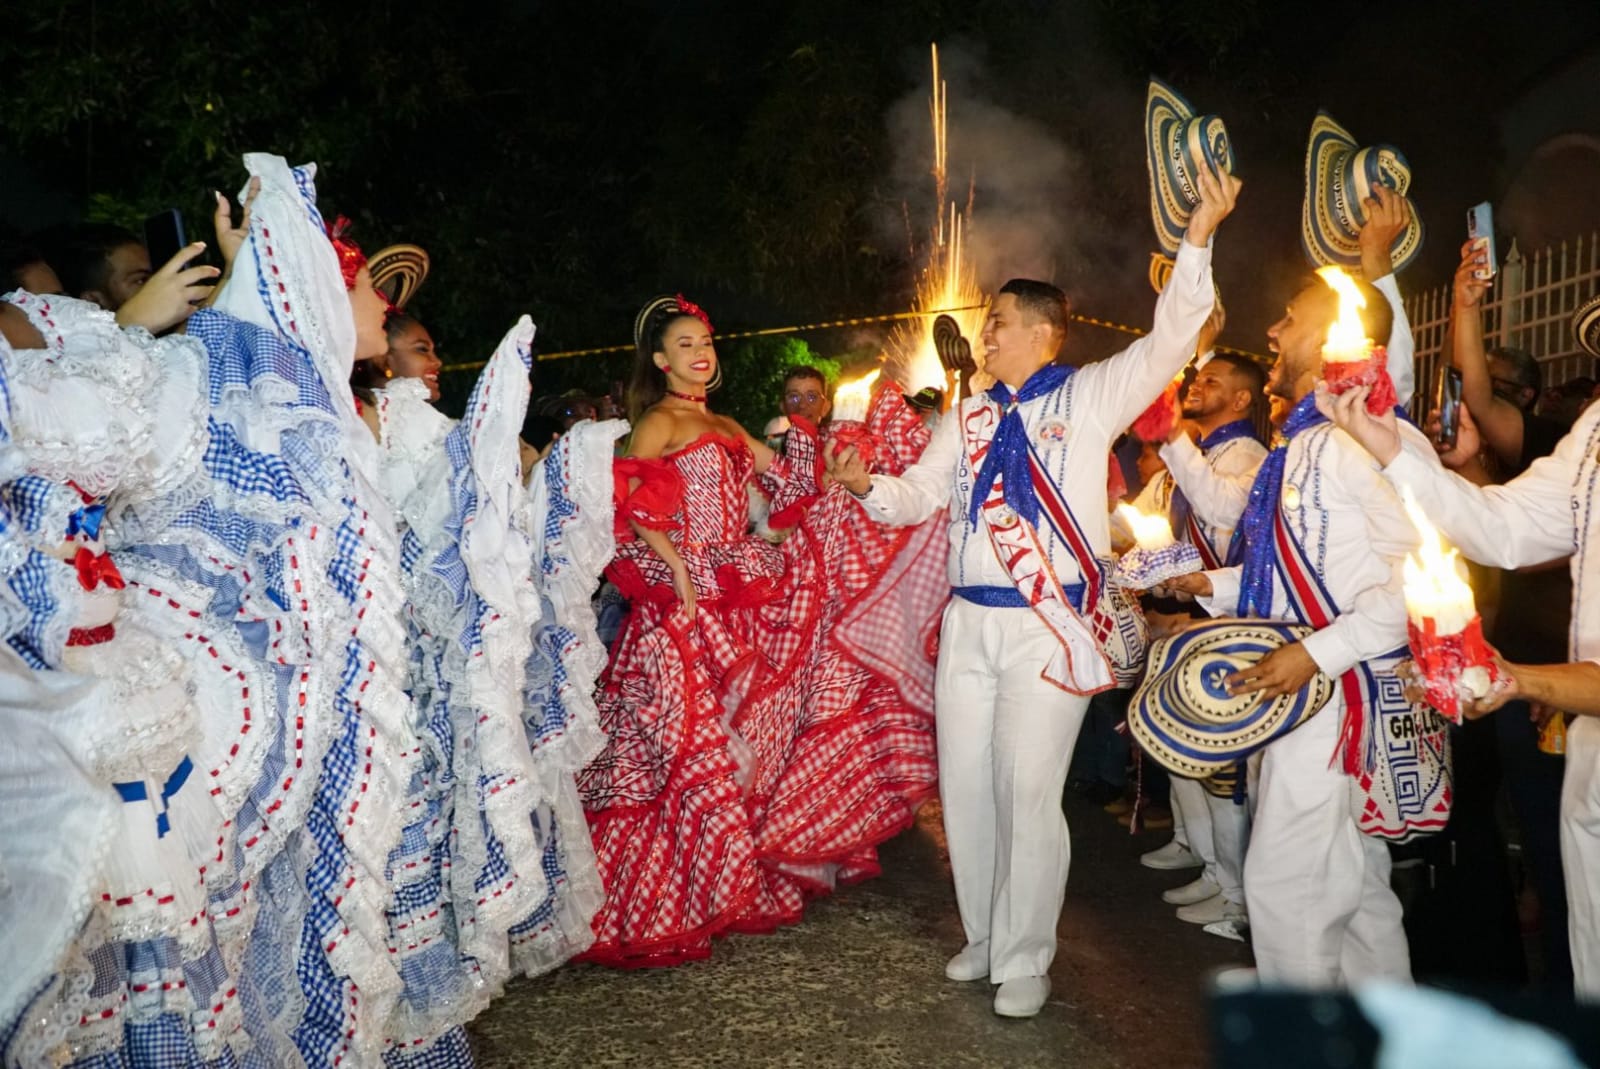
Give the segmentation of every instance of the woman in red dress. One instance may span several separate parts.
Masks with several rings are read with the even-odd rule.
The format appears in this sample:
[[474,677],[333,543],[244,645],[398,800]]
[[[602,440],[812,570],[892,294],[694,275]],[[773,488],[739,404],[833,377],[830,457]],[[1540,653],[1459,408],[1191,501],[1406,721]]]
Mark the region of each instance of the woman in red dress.
[[811,553],[789,556],[750,532],[748,489],[753,480],[771,500],[771,527],[793,526],[819,492],[821,475],[815,428],[798,419],[782,458],[748,435],[734,420],[708,411],[705,395],[721,378],[705,312],[680,296],[659,298],[643,308],[635,324],[636,364],[628,405],[635,425],[626,456],[616,463],[618,552],[608,574],[632,605],[597,697],[608,746],[579,779],[607,894],[587,960],[627,966],[671,964],[708,955],[713,935],[728,931],[767,931],[800,918],[806,899],[859,872],[852,861],[903,825],[860,820],[861,805],[879,792],[877,774],[853,747],[821,745],[805,727],[806,671],[816,658],[825,585]]

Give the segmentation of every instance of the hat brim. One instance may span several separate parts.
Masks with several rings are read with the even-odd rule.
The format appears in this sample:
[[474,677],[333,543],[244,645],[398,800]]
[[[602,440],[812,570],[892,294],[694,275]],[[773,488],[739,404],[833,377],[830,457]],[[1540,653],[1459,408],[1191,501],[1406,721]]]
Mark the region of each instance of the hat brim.
[[403,309],[425,280],[430,270],[430,258],[424,249],[412,244],[398,244],[381,249],[369,258],[368,265],[374,287],[384,293],[396,309]]
[[1600,357],[1600,295],[1596,295],[1580,306],[1574,314],[1572,322],[1575,339],[1582,349],[1593,356]]
[[[1305,165],[1305,194],[1302,206],[1302,246],[1313,266],[1360,266],[1359,227],[1365,218],[1364,189],[1344,190],[1340,174],[1345,159],[1361,149],[1353,136],[1325,111],[1319,111],[1310,130]],[[1419,253],[1424,239],[1424,226],[1409,193],[1410,180],[1409,165],[1397,150],[1387,149],[1399,173],[1391,178],[1392,187],[1405,198],[1410,209],[1408,226],[1391,244],[1391,261],[1396,274],[1409,265]]]
[[[1175,188],[1166,157],[1171,148],[1172,128],[1195,118],[1195,111],[1186,99],[1171,86],[1157,78],[1150,77],[1147,93],[1145,129],[1152,221],[1158,245],[1167,256],[1175,256],[1182,241],[1193,211],[1192,194]],[[1207,166],[1231,173],[1234,163],[1231,145],[1221,120],[1211,116],[1202,116],[1208,134],[1199,146],[1205,159],[1192,161],[1194,166]]]
[[1204,622],[1152,644],[1146,675],[1129,703],[1129,731],[1146,753],[1171,772],[1203,780],[1233,765],[1308,720],[1334,696],[1334,681],[1321,672],[1296,693],[1272,698],[1230,694],[1222,684],[1223,677],[1254,664],[1277,649],[1302,639],[1312,631],[1304,626],[1269,621],[1224,619]]

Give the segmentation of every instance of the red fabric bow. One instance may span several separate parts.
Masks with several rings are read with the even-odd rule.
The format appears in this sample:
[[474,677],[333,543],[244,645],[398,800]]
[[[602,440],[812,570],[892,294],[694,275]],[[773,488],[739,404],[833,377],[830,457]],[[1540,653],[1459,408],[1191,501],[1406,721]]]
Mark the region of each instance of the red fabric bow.
[[125,582],[112,559],[106,554],[93,552],[88,547],[80,546],[75,555],[72,562],[77,572],[80,584],[86,590],[94,590],[103,581],[110,589],[124,589]]
[[679,312],[684,315],[691,316],[700,320],[705,326],[708,331],[714,333],[714,329],[708,315],[700,306],[689,300],[679,292],[675,297]]

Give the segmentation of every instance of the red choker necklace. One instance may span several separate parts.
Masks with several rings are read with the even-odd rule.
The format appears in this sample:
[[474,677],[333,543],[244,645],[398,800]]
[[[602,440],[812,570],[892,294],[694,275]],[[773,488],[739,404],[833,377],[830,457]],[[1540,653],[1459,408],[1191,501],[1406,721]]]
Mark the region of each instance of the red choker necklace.
[[681,392],[668,388],[664,391],[669,396],[688,401],[703,404],[708,400],[706,394],[693,394]]

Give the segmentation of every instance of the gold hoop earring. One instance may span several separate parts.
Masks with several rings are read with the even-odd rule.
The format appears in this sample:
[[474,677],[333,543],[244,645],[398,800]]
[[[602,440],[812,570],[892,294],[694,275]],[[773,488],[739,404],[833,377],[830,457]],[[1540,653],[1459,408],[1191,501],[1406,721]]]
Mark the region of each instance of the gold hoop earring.
[[722,367],[719,360],[717,367],[716,372],[712,380],[707,384],[706,389],[708,393],[717,389],[723,384],[723,374]]

